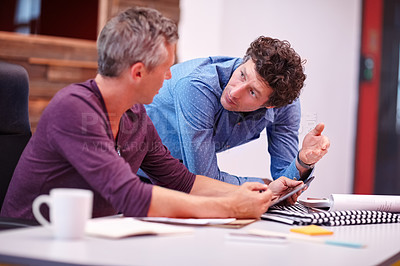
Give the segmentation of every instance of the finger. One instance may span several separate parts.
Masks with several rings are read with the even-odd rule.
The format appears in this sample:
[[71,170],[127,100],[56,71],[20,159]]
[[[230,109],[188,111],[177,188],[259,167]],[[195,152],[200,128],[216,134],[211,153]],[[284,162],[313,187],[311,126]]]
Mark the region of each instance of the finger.
[[324,123],[320,123],[312,130],[312,134],[316,136],[317,136],[321,135],[322,131],[323,131],[325,126],[324,127]]
[[296,203],[298,198],[300,194],[300,192],[299,192],[295,194],[291,197],[291,198],[292,204],[291,202],[292,205]]
[[323,150],[321,155],[320,158],[321,158],[326,155],[326,152],[327,154],[328,150]]
[[[287,186],[290,184],[293,184],[293,182],[302,182],[300,181],[296,181],[285,176],[282,176],[280,177],[274,181],[279,181],[277,180],[282,181],[280,182]],[[290,185],[290,187],[294,186],[296,185]]]
[[260,205],[260,209],[261,208],[259,213],[257,217],[255,218],[258,218],[264,213],[267,211],[271,204],[271,201],[267,201],[269,202],[265,202],[264,204]]
[[297,200],[297,197],[295,193],[294,195],[293,195],[287,199],[286,203],[289,205],[294,205]]
[[308,189],[309,185],[308,183],[306,186],[297,193],[299,197],[304,191],[306,191]]
[[328,151],[328,149],[323,149],[321,146],[321,148],[310,151],[309,150],[307,154],[306,152],[306,157],[308,162],[312,161],[313,163],[317,163]]
[[271,204],[272,198],[272,192],[269,190],[267,190],[262,193],[260,193],[258,194],[259,206],[269,206]]
[[248,189],[254,191],[260,191],[260,190],[264,191],[268,189],[268,185],[259,183],[257,182],[248,182],[246,183],[245,183]]
[[272,200],[272,194],[271,190],[266,190],[265,192],[261,193],[260,194],[261,199],[264,204],[268,203],[267,204],[269,205]]
[[287,205],[285,206],[289,205],[293,205],[295,201],[294,201],[293,197],[295,196],[293,195],[289,197],[283,202],[283,205]]
[[322,145],[322,147],[320,147],[324,150],[327,150],[330,146],[330,142],[328,138],[329,137],[323,136]]
[[301,194],[302,193],[306,190],[307,186],[306,187],[296,193],[290,197],[289,203],[292,205],[296,203],[298,198]]
[[281,176],[277,179],[275,179],[283,182],[281,183],[286,183],[286,180],[291,180],[287,177],[285,176]]
[[291,188],[292,187],[296,187],[302,184],[304,182],[300,181],[291,179],[285,177],[285,184],[286,186]]
[[320,150],[319,152],[315,153],[313,157],[315,161],[315,163],[319,161],[322,157],[324,157],[328,151],[329,150]]

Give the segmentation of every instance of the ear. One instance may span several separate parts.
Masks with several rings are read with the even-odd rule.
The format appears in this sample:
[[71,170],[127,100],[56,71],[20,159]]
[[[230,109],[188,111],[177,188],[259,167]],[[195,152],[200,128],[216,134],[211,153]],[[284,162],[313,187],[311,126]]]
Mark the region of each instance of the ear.
[[268,109],[275,108],[275,106],[271,106],[267,104],[267,101],[265,104],[260,107],[262,107]]
[[133,64],[130,69],[130,73],[131,77],[134,81],[140,81],[140,80],[143,76],[145,69],[145,67],[143,63],[142,62],[138,62],[138,63]]

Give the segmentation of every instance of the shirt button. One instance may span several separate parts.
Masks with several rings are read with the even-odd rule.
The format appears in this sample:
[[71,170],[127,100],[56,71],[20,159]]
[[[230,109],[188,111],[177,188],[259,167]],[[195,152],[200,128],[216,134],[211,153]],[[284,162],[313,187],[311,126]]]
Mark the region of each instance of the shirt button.
[[295,177],[292,179],[295,181],[298,179]]
[[237,125],[239,126],[241,124],[240,121]]

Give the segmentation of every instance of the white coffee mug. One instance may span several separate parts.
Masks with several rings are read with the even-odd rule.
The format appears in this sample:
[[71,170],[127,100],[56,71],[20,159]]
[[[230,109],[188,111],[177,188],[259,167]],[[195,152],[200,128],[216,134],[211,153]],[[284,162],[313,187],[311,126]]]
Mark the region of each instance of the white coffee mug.
[[[85,232],[86,221],[91,218],[93,201],[93,192],[89,190],[66,188],[55,188],[50,191],[50,195],[40,195],[34,200],[32,208],[35,217],[39,223],[53,231],[55,238],[60,239],[78,239],[83,237]],[[40,211],[40,206],[45,202],[49,207],[50,222],[43,217]]]

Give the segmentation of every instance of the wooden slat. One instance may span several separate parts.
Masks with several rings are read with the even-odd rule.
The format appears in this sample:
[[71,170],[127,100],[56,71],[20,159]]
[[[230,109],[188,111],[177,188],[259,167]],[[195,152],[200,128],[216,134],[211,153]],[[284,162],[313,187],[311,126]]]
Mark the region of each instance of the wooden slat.
[[31,99],[30,97],[29,102],[29,118],[31,126],[31,131],[34,132],[35,132],[37,125],[40,119],[40,117],[42,113],[46,107],[48,105],[49,101],[48,99]]
[[28,58],[33,57],[62,59],[88,61],[97,61],[97,53],[95,41],[81,40],[57,37],[30,35],[23,35],[15,33],[5,32],[0,32],[0,58]]
[[82,68],[97,69],[97,62],[93,61],[88,61],[70,60],[60,59],[44,58],[30,57],[28,61],[31,64],[37,64],[53,66],[67,67]]
[[69,82],[53,82],[46,80],[42,80],[38,79],[40,80],[30,80],[30,99],[40,99],[42,98],[47,101],[51,99],[59,90],[71,83]]
[[69,83],[84,81],[90,78],[94,78],[96,74],[96,69],[86,69],[70,67],[54,66],[50,66],[48,71],[47,74],[48,80],[52,82],[71,82]]
[[29,106],[30,115],[35,117],[40,116],[47,105],[49,101],[50,100],[44,99],[30,99]]
[[33,44],[32,43],[45,45],[50,44],[54,46],[74,46],[89,49],[95,48],[96,44],[94,41],[79,39],[60,37],[40,35],[28,34],[23,34],[11,32],[0,31],[0,40],[9,41],[7,42],[13,41],[26,43]]

